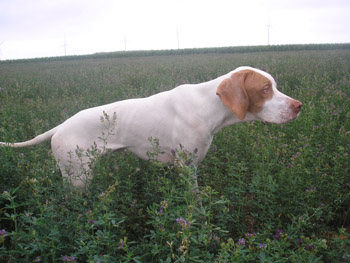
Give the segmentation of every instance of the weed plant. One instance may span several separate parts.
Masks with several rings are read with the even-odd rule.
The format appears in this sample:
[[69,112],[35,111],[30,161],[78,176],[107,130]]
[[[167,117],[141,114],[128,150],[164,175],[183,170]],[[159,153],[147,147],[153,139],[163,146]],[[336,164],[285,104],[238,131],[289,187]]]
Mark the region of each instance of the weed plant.
[[[0,140],[13,142],[27,140],[55,126],[82,109],[129,98],[148,96],[184,83],[197,83],[212,79],[228,72],[241,65],[248,65],[264,69],[275,77],[281,91],[303,102],[303,108],[298,119],[288,124],[272,125],[256,122],[236,124],[217,133],[203,163],[195,170],[190,164],[196,153],[190,153],[180,146],[172,152],[177,160],[174,165],[164,166],[155,161],[161,142],[154,138],[149,138],[154,150],[148,154],[151,161],[142,161],[127,152],[107,152],[103,158],[95,158],[94,152],[89,152],[95,164],[94,175],[86,193],[81,193],[62,180],[48,143],[39,146],[18,149],[0,147],[0,262],[350,262],[350,176],[349,169],[350,133],[350,50],[326,50],[322,51],[260,52],[241,54],[215,54],[106,58],[91,58],[63,61],[37,61],[0,64]],[[119,120],[117,116],[101,116],[107,127],[101,138],[107,138],[112,131],[110,122]],[[193,190],[193,178],[198,178],[199,190]]]

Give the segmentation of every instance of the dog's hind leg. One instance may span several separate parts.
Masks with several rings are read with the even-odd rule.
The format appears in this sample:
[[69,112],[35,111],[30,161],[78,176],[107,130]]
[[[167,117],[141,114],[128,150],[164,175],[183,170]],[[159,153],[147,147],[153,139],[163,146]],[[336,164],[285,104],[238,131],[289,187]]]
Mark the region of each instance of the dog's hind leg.
[[93,175],[92,170],[93,162],[86,156],[78,158],[71,153],[67,153],[67,158],[55,158],[59,167],[64,181],[82,191],[85,192],[87,191]]
[[68,144],[64,141],[53,138],[51,142],[53,154],[61,171],[64,180],[71,184],[82,191],[86,191],[92,178],[92,169],[97,158],[100,154],[97,150],[93,153],[87,149],[81,148],[78,146],[73,147],[72,145]]

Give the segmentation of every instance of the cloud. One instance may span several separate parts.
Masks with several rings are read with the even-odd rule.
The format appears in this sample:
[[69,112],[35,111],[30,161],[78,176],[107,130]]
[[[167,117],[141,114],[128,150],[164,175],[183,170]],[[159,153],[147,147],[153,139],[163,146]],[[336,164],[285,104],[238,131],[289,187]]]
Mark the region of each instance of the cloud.
[[84,54],[97,52],[123,50],[126,38],[127,50],[152,49],[176,49],[179,35],[180,48],[245,45],[260,45],[267,44],[267,26],[269,19],[272,26],[270,36],[272,44],[319,43],[350,42],[350,36],[348,28],[350,21],[349,13],[350,1],[332,0],[293,0],[289,1],[271,0],[248,0],[244,1],[232,0],[201,1],[197,0],[49,0],[0,0],[0,42],[5,41],[1,46],[2,58],[12,58],[57,55],[64,55],[63,45],[65,38],[67,54]]
[[102,13],[105,1],[99,1],[100,3],[93,1],[88,2],[80,0],[76,1],[66,0],[55,1],[37,0],[32,1],[20,0],[6,0],[0,2],[0,30],[6,33],[6,36],[12,39],[44,37],[49,37],[61,35],[65,33],[76,33],[82,30],[86,30],[97,20],[104,14]]

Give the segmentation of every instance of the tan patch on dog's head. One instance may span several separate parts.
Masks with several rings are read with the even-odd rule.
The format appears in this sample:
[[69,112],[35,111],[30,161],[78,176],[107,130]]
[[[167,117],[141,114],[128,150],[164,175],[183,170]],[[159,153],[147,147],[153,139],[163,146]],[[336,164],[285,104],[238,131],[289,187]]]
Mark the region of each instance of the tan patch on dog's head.
[[261,111],[263,106],[266,101],[271,99],[273,95],[273,90],[271,81],[265,76],[253,70],[245,69],[246,70],[239,71],[232,74],[230,78],[224,79],[220,84],[217,89],[217,94],[226,107],[237,116],[240,120],[244,119],[248,111],[255,114]]

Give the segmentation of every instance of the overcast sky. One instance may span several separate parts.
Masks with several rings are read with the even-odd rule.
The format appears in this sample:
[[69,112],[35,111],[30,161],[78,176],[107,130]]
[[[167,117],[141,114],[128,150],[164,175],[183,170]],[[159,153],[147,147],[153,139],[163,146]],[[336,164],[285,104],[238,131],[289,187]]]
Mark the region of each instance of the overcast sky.
[[47,0],[0,0],[0,60],[11,59],[56,56],[69,55],[88,54],[100,52],[131,50],[170,49],[185,48],[210,47],[252,45],[266,45],[268,41],[268,30],[267,25],[271,25],[270,29],[270,41],[271,45],[284,44],[335,43],[350,43],[350,0],[344,0],[205,0]]

